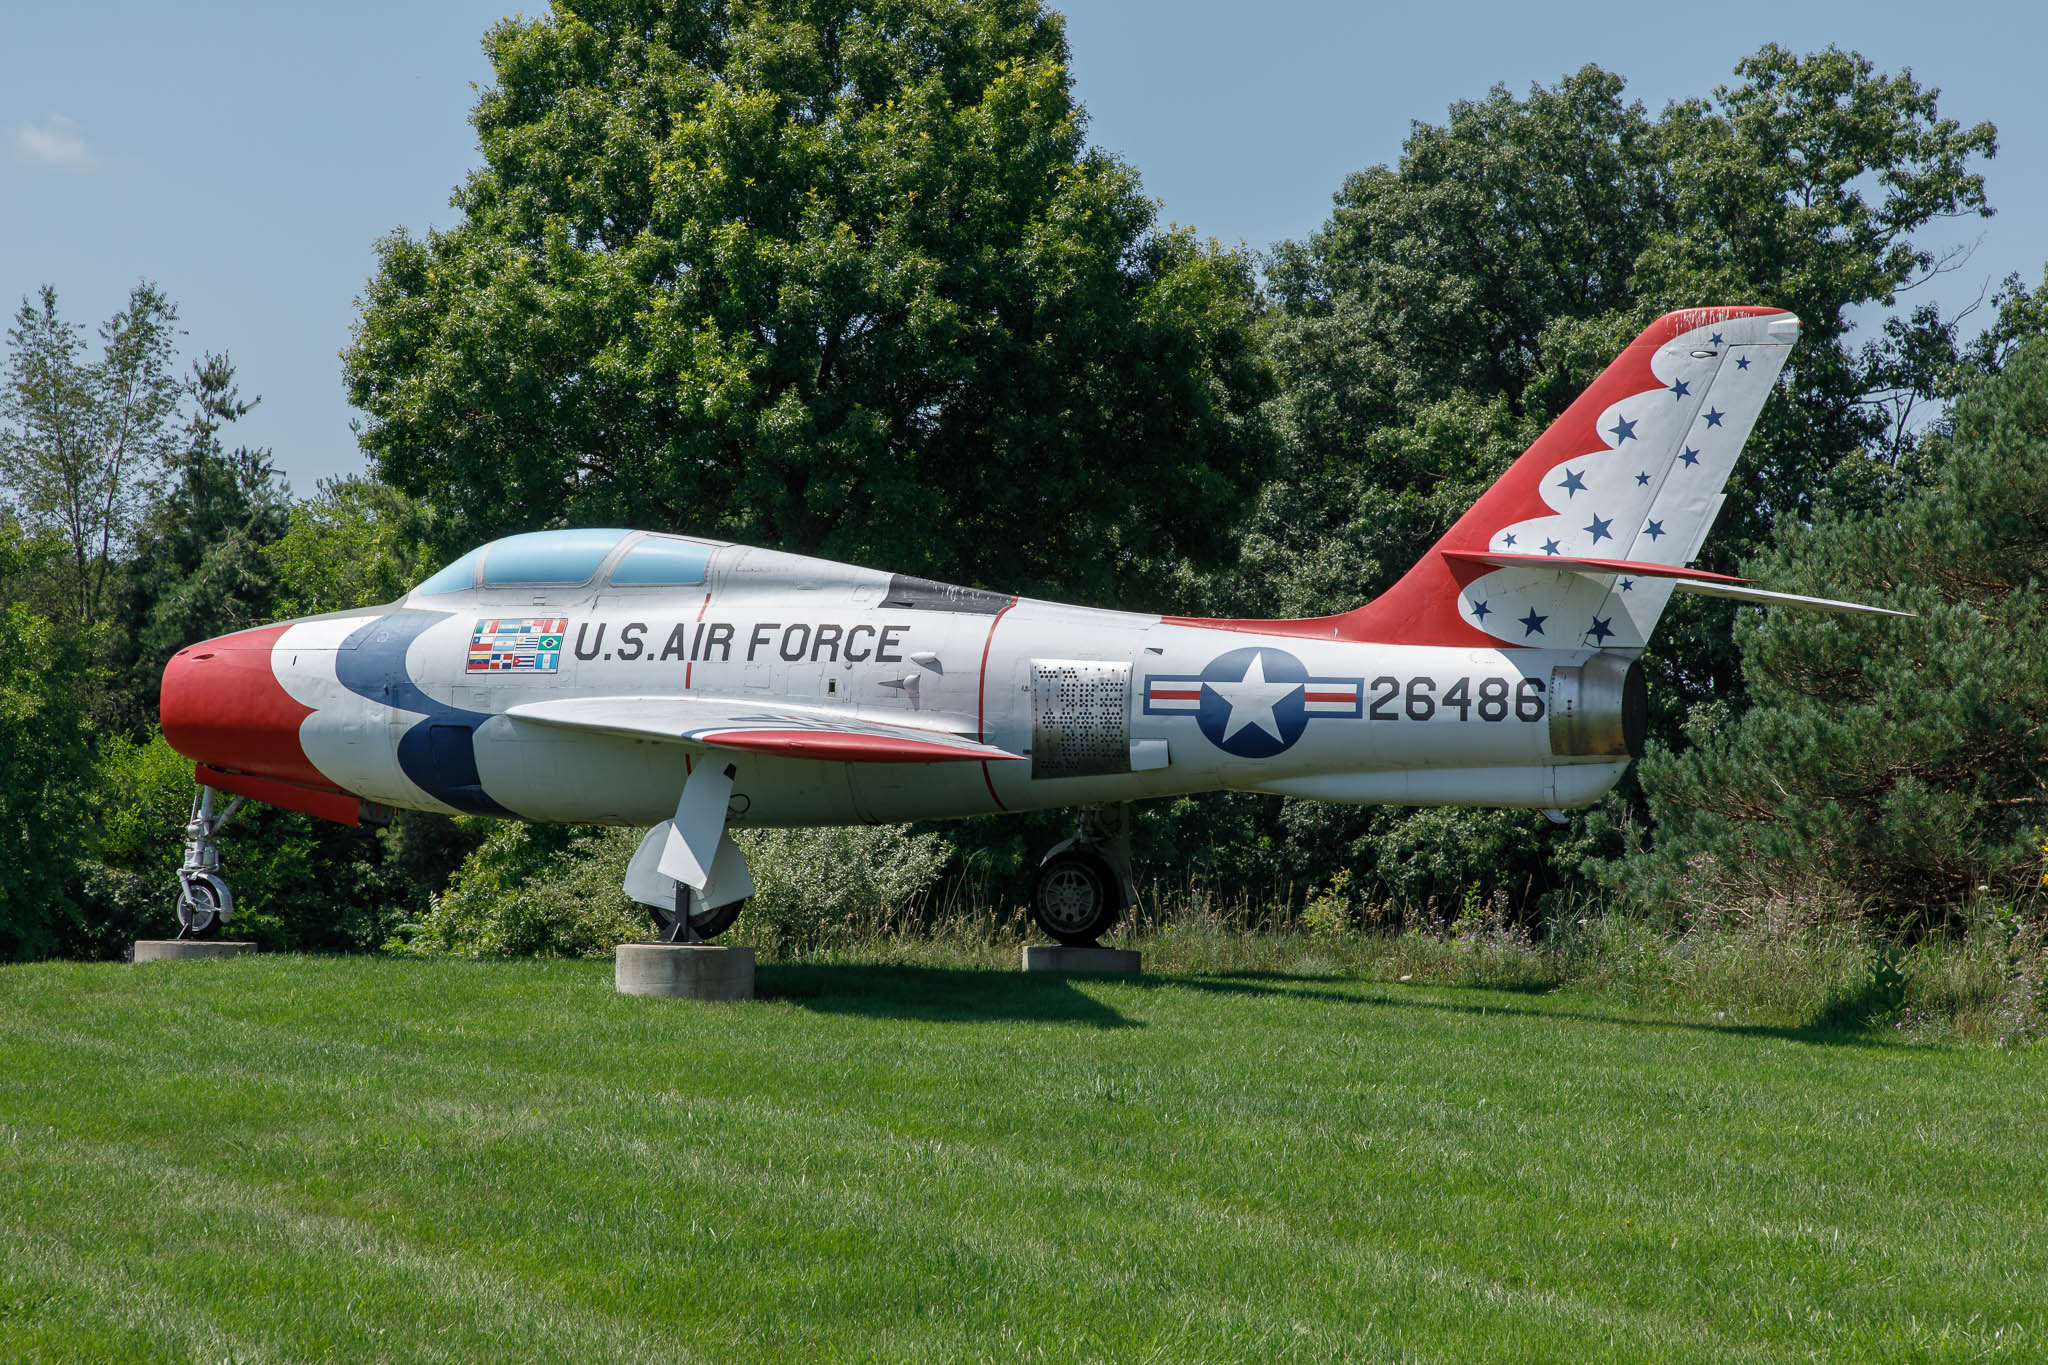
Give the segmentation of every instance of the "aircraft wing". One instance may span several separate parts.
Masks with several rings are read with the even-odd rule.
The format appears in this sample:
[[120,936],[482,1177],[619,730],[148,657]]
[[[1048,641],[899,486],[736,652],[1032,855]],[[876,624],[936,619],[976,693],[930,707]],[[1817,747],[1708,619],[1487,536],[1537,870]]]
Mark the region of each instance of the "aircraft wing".
[[800,707],[761,705],[729,699],[667,696],[617,696],[556,699],[515,705],[504,713],[511,719],[572,730],[806,759],[866,763],[923,763],[1022,759],[1019,755],[953,733],[811,711]]

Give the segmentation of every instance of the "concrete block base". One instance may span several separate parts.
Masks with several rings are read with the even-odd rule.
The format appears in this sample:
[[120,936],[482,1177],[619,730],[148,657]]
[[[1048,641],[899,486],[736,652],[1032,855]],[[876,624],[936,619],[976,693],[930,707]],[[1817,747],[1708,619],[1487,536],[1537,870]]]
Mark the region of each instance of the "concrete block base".
[[1135,951],[1090,947],[1077,947],[1061,945],[1028,945],[1023,948],[1022,967],[1025,972],[1051,972],[1137,974],[1141,969],[1141,954]]
[[705,944],[631,943],[618,946],[615,957],[615,986],[619,993],[712,1001],[748,1000],[754,998],[755,954],[753,947]]
[[136,963],[179,960],[225,958],[253,953],[256,945],[251,941],[200,939],[177,940],[137,940],[134,944],[133,959]]

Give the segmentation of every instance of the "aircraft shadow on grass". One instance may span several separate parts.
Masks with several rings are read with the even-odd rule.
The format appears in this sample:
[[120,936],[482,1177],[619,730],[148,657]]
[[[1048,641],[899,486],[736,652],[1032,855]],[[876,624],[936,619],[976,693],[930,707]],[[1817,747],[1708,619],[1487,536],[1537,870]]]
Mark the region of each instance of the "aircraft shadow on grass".
[[1076,988],[1073,978],[1049,974],[910,966],[791,964],[759,967],[756,982],[756,998],[784,1002],[818,1012],[903,1020],[943,1022],[1023,1021],[1109,1029],[1143,1027],[1142,1023]]
[[[1145,1026],[1139,1021],[1077,988],[1076,978],[995,970],[849,964],[762,966],[757,979],[757,996],[824,1013],[939,1022],[1021,1021],[1111,1029]],[[1648,1030],[1687,1031],[1734,1037],[1768,1038],[1819,1046],[1868,1048],[1884,1045],[1881,1034],[1846,1021],[1867,1016],[1859,1001],[1834,1002],[1816,1022],[1799,1027],[1661,1019],[1579,1009],[1542,1009],[1507,1002],[1482,1004],[1433,998],[1390,984],[1367,990],[1341,987],[1331,978],[1261,970],[1100,978],[1147,989],[1174,988],[1238,996],[1295,998],[1328,1004],[1473,1015],[1493,1014]],[[1478,988],[1508,996],[1549,994],[1548,986],[1509,984]]]
[[[1373,993],[1330,988],[1333,978],[1260,971],[1234,971],[1195,975],[1144,978],[1144,984],[1239,995],[1292,997],[1333,1003],[1475,1015],[1506,1015],[1653,1030],[1688,1031],[1735,1037],[1769,1038],[1822,1046],[1871,1048],[1884,1045],[1884,1036],[1854,1021],[1868,1017],[1876,1004],[1857,997],[1829,1002],[1815,1022],[1799,1027],[1648,1018],[1627,1014],[1570,1009],[1537,1009],[1509,1003],[1483,1004],[1427,998],[1390,984]],[[1541,985],[1505,984],[1498,986],[1456,988],[1532,996],[1549,994],[1553,988]]]

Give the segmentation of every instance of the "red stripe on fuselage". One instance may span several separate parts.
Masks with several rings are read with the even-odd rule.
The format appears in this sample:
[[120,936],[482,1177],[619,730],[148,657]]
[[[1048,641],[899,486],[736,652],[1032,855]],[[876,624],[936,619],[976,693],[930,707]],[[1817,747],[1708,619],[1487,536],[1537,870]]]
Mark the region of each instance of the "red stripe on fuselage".
[[[1002,617],[1015,606],[1018,599],[1014,597],[993,617],[985,639],[978,680],[977,709],[977,738],[986,744],[987,736],[985,713],[985,701],[988,663],[994,633]],[[1007,810],[995,789],[987,761],[983,761],[981,766],[986,787],[998,811]]]
[[944,743],[888,736],[801,729],[783,730],[714,731],[705,733],[698,742],[800,758],[857,762],[913,762],[984,761],[982,754]]
[[[711,594],[707,592],[701,605],[697,619],[700,629],[711,599]],[[694,664],[694,659],[686,663],[685,684],[686,691],[691,687]]]

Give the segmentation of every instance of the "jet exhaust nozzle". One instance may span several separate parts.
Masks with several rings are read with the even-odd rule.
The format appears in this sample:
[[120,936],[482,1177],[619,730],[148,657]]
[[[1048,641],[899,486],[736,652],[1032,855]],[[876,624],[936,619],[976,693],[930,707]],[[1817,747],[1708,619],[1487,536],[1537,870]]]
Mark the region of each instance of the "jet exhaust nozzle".
[[1640,660],[1614,654],[1596,653],[1578,666],[1553,668],[1550,684],[1549,732],[1552,754],[1561,757],[1642,757],[1648,720],[1647,691]]

